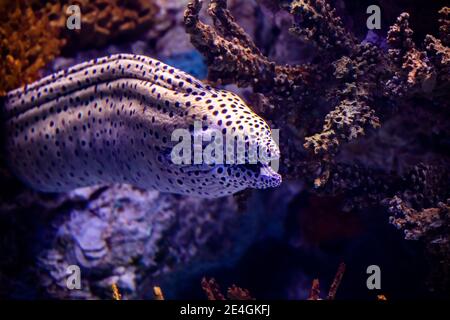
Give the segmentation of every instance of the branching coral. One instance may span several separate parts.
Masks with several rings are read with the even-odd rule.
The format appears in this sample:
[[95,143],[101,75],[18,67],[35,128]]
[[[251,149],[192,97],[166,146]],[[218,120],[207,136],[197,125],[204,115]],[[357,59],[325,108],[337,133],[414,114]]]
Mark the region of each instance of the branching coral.
[[448,244],[450,241],[449,237],[450,233],[450,208],[449,204],[439,203],[437,208],[428,208],[418,211],[405,204],[400,198],[396,196],[389,201],[389,210],[392,215],[390,221],[394,225],[399,229],[403,229],[405,233],[405,239],[417,240],[423,237],[428,238],[430,243],[437,244]]
[[[236,285],[232,285],[227,292],[227,299],[222,293],[220,287],[216,280],[213,278],[209,279],[203,278],[201,282],[202,288],[207,296],[208,300],[255,300],[250,294],[249,290],[238,287]],[[346,267],[345,263],[341,263],[338,268],[337,272],[332,282],[326,299],[329,300],[334,300],[338,289],[342,280]],[[306,300],[323,300],[320,296],[320,285],[318,279],[313,279],[312,286],[309,296]]]
[[283,66],[277,65],[264,56],[244,31],[236,23],[226,7],[226,1],[212,1],[208,11],[213,18],[216,29],[199,21],[199,14],[201,7],[201,1],[196,0],[188,4],[185,16],[186,31],[190,34],[192,43],[206,57],[209,68],[209,80],[214,81],[219,81],[223,84],[236,83],[242,86],[252,85],[256,92],[264,93],[274,101],[284,96],[292,96],[291,103],[302,95],[309,75],[308,67]]
[[[312,4],[299,1],[292,4],[290,12],[302,21],[307,21],[312,29],[305,30],[294,27],[295,32],[304,38],[313,39],[325,51],[330,46],[339,46],[338,52],[349,54],[333,64],[336,70],[331,70],[331,66],[315,64],[307,64],[295,66],[279,65],[269,61],[236,23],[226,8],[226,1],[211,1],[209,12],[213,18],[215,29],[201,22],[198,15],[201,5],[201,1],[194,1],[189,4],[185,14],[186,31],[191,35],[191,42],[206,56],[209,67],[209,78],[213,81],[220,81],[225,84],[233,82],[241,86],[251,85],[256,93],[264,94],[260,101],[254,108],[280,127],[287,123],[295,135],[302,139],[311,128],[304,124],[309,120],[304,111],[310,111],[312,104],[318,102],[324,84],[340,81],[328,94],[327,104],[337,106],[327,116],[321,132],[306,139],[305,146],[317,153],[334,153],[341,140],[352,140],[364,132],[364,128],[369,125],[376,127],[380,122],[369,104],[371,98],[368,93],[372,89],[374,81],[373,71],[379,62],[376,48],[368,44],[356,46],[354,37],[349,33],[345,33],[341,23],[333,11],[329,11],[329,6],[322,2]],[[285,160],[286,171],[297,171],[298,161],[291,162],[292,157],[300,160],[306,156],[302,144],[286,143],[285,147],[292,156]],[[336,25],[328,39],[320,35],[328,30]],[[327,79],[326,75],[331,72],[336,78]],[[327,54],[324,62],[333,58],[333,55]],[[316,21],[325,20],[320,24]]]
[[[63,38],[67,39],[67,45],[65,48],[68,52],[78,48],[98,48],[106,45],[117,39],[121,39],[132,36],[142,31],[146,30],[154,23],[154,19],[158,9],[153,1],[131,0],[133,1],[101,0],[92,1],[84,0],[64,0],[52,3],[48,3],[46,7],[51,24],[60,31]],[[71,30],[66,27],[66,21],[68,17],[67,11],[68,7],[75,4],[79,6],[80,10],[81,26],[80,30]]]
[[32,10],[29,4],[25,1],[10,1],[0,7],[0,14],[3,18],[0,26],[0,96],[5,94],[8,91],[36,80],[39,76],[39,70],[58,55],[61,47],[65,43],[58,39],[58,31],[50,26],[45,10]]
[[[399,85],[395,85],[396,81],[401,81],[402,72],[406,72],[406,83],[419,83],[430,89],[421,79],[423,73],[428,74],[423,70],[422,52],[417,50],[411,39],[406,14],[400,16],[398,25],[392,28],[389,37],[390,43],[399,45],[390,51],[389,55],[376,46],[366,42],[359,43],[351,33],[346,31],[336,14],[325,1],[294,1],[286,7],[297,22],[293,28],[294,33],[309,41],[314,42],[319,49],[317,62],[293,66],[277,65],[264,56],[252,41],[236,23],[226,8],[226,1],[218,1],[212,0],[209,7],[209,13],[213,17],[214,27],[206,25],[199,20],[200,1],[193,1],[188,5],[185,15],[186,30],[190,34],[192,43],[206,56],[209,67],[209,80],[220,81],[224,84],[235,83],[241,86],[251,85],[255,93],[260,94],[255,104],[255,109],[278,126],[289,130],[288,135],[294,136],[297,143],[281,140],[282,148],[287,155],[284,170],[293,177],[303,176],[302,160],[311,161],[305,148],[311,150],[327,163],[332,161],[345,141],[351,141],[363,135],[368,127],[380,127],[380,116],[387,116],[392,112],[388,106],[398,102]],[[446,49],[429,37],[429,51],[440,57],[437,61],[445,66]],[[321,132],[308,136],[308,132],[313,132],[319,128],[317,115],[328,109]],[[397,67],[389,61],[392,56],[397,58]],[[445,85],[445,71],[438,84]],[[386,95],[387,88],[393,89]],[[325,184],[328,179],[324,179],[321,184]]]
[[209,279],[203,278],[201,282],[202,288],[206,294],[209,301],[210,300],[225,300],[225,298],[221,292],[219,286],[215,280],[216,279]]
[[440,26],[439,30],[440,32],[440,38],[442,42],[445,46],[449,46],[450,44],[450,8],[448,7],[443,7],[439,12],[440,16],[441,16],[439,20]]
[[[341,263],[339,266],[336,274],[331,285],[326,299],[329,300],[334,300],[338,289],[342,280],[346,267],[345,263]],[[321,296],[320,295],[320,284],[319,279],[313,279],[312,285],[311,288],[308,299],[306,300],[322,300]]]
[[[32,0],[7,1],[0,6],[0,13],[4,18],[0,26],[0,45],[1,49],[0,76],[0,95],[4,95],[8,91],[34,81],[39,77],[39,70],[56,57],[62,49],[71,54],[74,49],[85,48],[96,48],[101,47],[117,39],[132,36],[151,27],[158,9],[152,1],[142,1],[138,0],[128,1],[106,0],[90,1],[76,0],[51,1],[45,4]],[[81,12],[81,28],[77,30],[68,29],[66,25],[68,15],[67,8],[74,4],[79,5]]]
[[405,238],[411,240],[422,240],[426,243],[427,249],[430,254],[431,274],[429,278],[433,290],[443,292],[447,292],[450,281],[450,272],[449,268],[450,260],[450,198],[445,203],[439,202],[436,207],[419,210],[414,209],[397,196],[389,201],[389,210],[391,214],[390,222],[399,229],[404,230]]
[[[280,130],[280,149],[283,155],[281,171],[286,178],[305,180],[322,192],[345,195],[350,208],[356,206],[378,205],[383,201],[402,199],[416,212],[431,216],[449,196],[448,164],[450,159],[447,151],[450,128],[448,124],[449,78],[449,7],[440,10],[440,37],[427,35],[422,45],[414,43],[408,13],[402,13],[389,31],[387,37],[388,50],[376,43],[361,41],[346,28],[334,9],[324,0],[269,1],[274,11],[276,2],[293,17],[292,34],[315,48],[315,54],[300,65],[281,65],[269,60],[235,21],[227,9],[225,0],[210,0],[208,13],[213,17],[213,26],[201,22],[199,17],[202,1],[192,0],[185,11],[185,25],[193,44],[206,58],[209,69],[209,80],[225,84],[233,83],[253,90],[252,100],[254,109]],[[420,219],[420,227],[424,230],[434,229],[442,238],[448,235],[448,228],[434,228],[434,219]],[[355,150],[362,154],[368,149],[375,150],[377,158],[385,159],[377,162],[367,158],[364,162]],[[402,229],[410,226],[393,217]]]
[[228,289],[227,294],[228,298],[231,300],[254,300],[251,296],[249,291],[246,289],[241,288],[236,286],[237,285],[233,285]]
[[295,23],[291,29],[291,31],[305,41],[314,43],[321,52],[327,55],[331,55],[338,56],[348,54],[352,52],[354,47],[357,43],[357,39],[350,33],[346,31],[341,20],[337,15],[335,10],[324,0],[310,1],[312,0],[296,0],[292,2],[288,8],[295,19]]
[[[210,279],[203,278],[201,282],[202,288],[207,296],[208,300],[226,300],[225,296],[221,292],[220,287],[214,278]],[[236,286],[237,285],[232,285],[227,292],[227,298],[230,300],[255,300],[251,296],[249,291]]]
[[[226,8],[226,1],[211,0],[208,13],[213,17],[214,27],[202,23],[199,19],[200,1],[191,1],[185,13],[186,30],[190,34],[192,43],[206,56],[209,67],[209,80],[225,83],[235,83],[241,86],[251,86],[257,95],[254,106],[257,111],[283,130],[280,143],[284,158],[283,173],[292,178],[313,178],[316,185],[325,187],[331,181],[342,180],[346,171],[351,170],[354,179],[355,165],[339,164],[336,160],[345,143],[361,137],[369,127],[379,128],[382,119],[388,120],[393,111],[409,103],[406,99],[414,97],[418,87],[431,95],[429,99],[441,96],[433,89],[448,86],[447,47],[431,36],[427,37],[427,50],[434,58],[419,50],[412,41],[407,14],[402,14],[389,32],[388,40],[392,47],[388,52],[370,43],[360,42],[346,30],[333,9],[324,1],[294,1],[286,7],[295,18],[294,33],[315,44],[320,49],[314,62],[294,66],[277,65],[264,56],[252,41],[236,23]],[[382,168],[371,169],[357,164],[360,177],[365,181],[385,180],[378,183],[340,183],[341,191],[345,191],[347,185],[352,190],[365,184],[386,196],[386,191],[393,192],[396,187],[389,182],[396,183],[401,175],[390,177],[391,172],[383,172]],[[321,130],[317,118],[324,113],[324,123]],[[443,71],[436,75],[437,68]]]
[[[396,23],[389,29],[387,40],[391,47],[389,54],[397,67],[391,80],[387,81],[386,88],[390,93],[401,97],[404,95],[425,95],[429,98],[438,97],[448,94],[449,87],[450,71],[449,67],[450,59],[450,50],[448,47],[448,26],[449,22],[448,13],[448,8],[443,8],[440,12],[442,18],[439,20],[440,24],[440,40],[431,35],[427,35],[424,41],[423,50],[418,49],[412,38],[413,32],[409,25],[409,13],[403,13],[399,16]],[[441,103],[448,103],[444,99]]]
[[412,37],[413,33],[409,25],[409,14],[403,12],[398,18],[396,23],[389,29],[387,40],[392,48],[389,51],[389,55],[397,66],[399,70],[392,79],[387,82],[387,89],[393,91],[389,94],[402,96],[408,92],[421,91],[428,93],[433,90],[435,83],[435,74],[433,69],[426,59],[426,53],[417,49]]

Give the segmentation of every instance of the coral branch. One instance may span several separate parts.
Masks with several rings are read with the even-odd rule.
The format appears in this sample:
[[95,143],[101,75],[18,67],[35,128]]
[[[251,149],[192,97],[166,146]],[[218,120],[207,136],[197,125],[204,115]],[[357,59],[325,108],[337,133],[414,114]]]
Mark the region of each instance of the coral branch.
[[160,287],[155,286],[153,289],[154,297],[154,299],[160,301],[165,300],[163,293]]
[[[407,188],[401,179],[402,173],[385,168],[364,166],[347,160],[345,164],[338,162],[341,152],[349,142],[354,142],[386,121],[397,111],[404,109],[405,118],[409,112],[410,99],[417,96],[445,105],[449,82],[448,49],[441,40],[428,36],[425,41],[426,52],[420,49],[413,42],[408,13],[403,13],[389,32],[387,42],[391,46],[388,52],[383,48],[368,42],[359,42],[351,32],[347,31],[337,14],[325,0],[315,1],[297,0],[283,6],[294,18],[293,33],[306,41],[314,43],[318,49],[315,59],[309,64],[281,66],[269,60],[235,21],[226,7],[226,1],[211,0],[208,12],[213,17],[214,28],[199,21],[200,1],[191,1],[185,14],[186,29],[194,45],[206,57],[210,72],[208,79],[226,84],[234,83],[242,87],[251,85],[255,94],[253,100],[255,111],[283,130],[280,142],[280,148],[284,154],[281,172],[287,178],[307,180],[323,190],[348,194],[363,205],[372,204]],[[448,10],[444,8],[441,12],[441,34],[448,24]],[[442,116],[429,114],[437,118]],[[320,121],[321,114],[324,120]]]
[[304,88],[304,83],[308,80],[310,71],[307,66],[294,67],[277,65],[264,56],[245,32],[236,23],[226,8],[226,1],[211,0],[208,12],[213,16],[214,28],[203,23],[199,20],[199,13],[203,3],[198,0],[193,0],[188,4],[185,14],[185,21],[186,31],[190,35],[192,44],[206,57],[209,68],[209,80],[214,81],[219,81],[224,84],[235,83],[241,86],[252,86],[256,92],[263,92],[275,95],[289,95],[300,88]]
[[392,80],[389,80],[387,84],[387,90],[391,91],[391,94],[401,96],[423,91],[423,92],[428,93],[432,91],[435,85],[435,74],[433,69],[427,60],[426,53],[417,49],[412,38],[413,32],[409,25],[409,13],[402,13],[398,18],[396,24],[390,27],[387,38],[388,43],[392,48],[388,50],[390,56],[400,69],[395,75]]
[[58,38],[58,31],[54,28],[52,28],[48,19],[46,9],[33,10],[23,2],[19,1],[11,1],[1,6],[0,14],[3,18],[0,24],[0,45],[1,49],[0,58],[0,96],[5,95],[7,91],[11,90],[36,80],[39,76],[39,72],[44,66],[58,55],[64,42]]
[[[219,286],[215,279],[209,279],[203,278],[201,283],[202,287],[205,292],[207,296],[208,300],[226,300],[223,294],[222,294]],[[247,289],[240,288],[235,285],[233,285],[227,289],[227,298],[230,300],[254,300]]]
[[449,204],[439,203],[437,208],[429,208],[418,211],[405,204],[403,200],[396,195],[392,200],[389,201],[389,210],[392,215],[389,221],[399,229],[403,229],[405,234],[405,239],[412,240],[417,240],[423,237],[427,237],[431,243],[438,244],[446,244],[450,242],[450,208]]
[[435,80],[437,84],[434,89],[437,93],[437,95],[442,96],[448,93],[450,89],[450,49],[448,46],[444,46],[442,42],[438,39],[428,34],[425,39],[424,44],[426,49],[427,55],[434,66],[435,74],[436,72]]
[[334,300],[336,296],[337,289],[338,289],[342,280],[346,267],[345,263],[341,262],[338,268],[338,270],[332,283],[327,297],[328,300]]
[[[63,1],[49,2],[46,7],[51,26],[59,30],[62,37],[66,39],[65,51],[72,52],[78,49],[95,48],[100,48],[117,40],[131,37],[150,28],[155,22],[155,18],[158,8],[155,4],[155,1],[137,0],[130,1],[108,0],[67,0]],[[69,30],[66,25],[68,16],[64,14],[70,5],[78,5],[80,9],[82,29],[77,30]]]
[[121,300],[122,298],[122,297],[118,288],[117,284],[115,283],[114,282],[111,286],[112,290],[112,296],[113,300]]
[[444,7],[439,11],[440,17],[439,21],[440,25],[439,29],[440,35],[440,39],[444,45],[448,47],[450,44],[450,8],[448,7]]
[[227,294],[228,299],[233,300],[253,300],[255,299],[251,297],[250,293],[247,289],[243,289],[234,285],[233,285],[228,289]]
[[205,292],[207,296],[208,300],[225,300],[225,298],[222,293],[221,294],[220,288],[215,279],[211,279],[207,280],[206,278],[203,278],[201,282],[202,288]]
[[290,6],[290,11],[296,20],[290,31],[296,34],[305,41],[314,43],[321,52],[334,56],[338,56],[342,54],[349,54],[357,43],[356,39],[351,33],[347,32],[343,26],[341,19],[337,16],[335,11],[325,0],[294,0]]
[[320,297],[320,287],[319,280],[317,279],[313,279],[312,285],[309,296],[307,299],[308,300],[322,300]]

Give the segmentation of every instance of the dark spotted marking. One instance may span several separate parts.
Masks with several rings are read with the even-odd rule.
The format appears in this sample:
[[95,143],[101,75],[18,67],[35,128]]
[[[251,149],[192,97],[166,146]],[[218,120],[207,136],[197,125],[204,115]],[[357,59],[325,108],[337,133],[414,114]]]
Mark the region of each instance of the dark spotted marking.
[[114,183],[128,183],[139,187],[211,198],[231,194],[247,188],[263,188],[279,186],[282,178],[264,162],[253,165],[175,165],[167,156],[177,142],[171,142],[171,135],[174,129],[188,129],[193,125],[194,119],[201,119],[204,133],[209,127],[224,132],[230,131],[247,136],[270,154],[270,160],[280,157],[278,147],[272,138],[269,126],[257,115],[234,93],[209,87],[188,74],[145,56],[125,54],[120,54],[89,61],[51,75],[22,88],[10,92],[7,96],[5,106],[7,159],[13,171],[32,188],[46,192],[62,192],[90,185]]

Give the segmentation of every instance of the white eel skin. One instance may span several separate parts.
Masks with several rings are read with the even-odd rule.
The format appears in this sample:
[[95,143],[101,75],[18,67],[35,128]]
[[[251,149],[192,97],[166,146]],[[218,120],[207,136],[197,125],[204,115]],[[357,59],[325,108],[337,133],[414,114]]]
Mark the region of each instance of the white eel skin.
[[266,160],[253,165],[241,164],[180,165],[172,163],[169,155],[176,142],[170,141],[174,129],[191,129],[195,121],[201,121],[203,127],[218,129],[225,133],[233,133],[248,137],[268,154],[267,160],[279,159],[279,149],[266,122],[252,111],[239,96],[227,91],[214,89],[184,72],[149,57],[129,54],[119,54],[89,61],[51,75],[22,88],[9,92],[4,105],[5,150],[8,163],[14,173],[30,187],[43,192],[65,192],[75,188],[101,184],[126,183],[142,188],[209,198],[221,197],[249,188],[265,188],[278,186],[281,182],[281,176],[272,170]]

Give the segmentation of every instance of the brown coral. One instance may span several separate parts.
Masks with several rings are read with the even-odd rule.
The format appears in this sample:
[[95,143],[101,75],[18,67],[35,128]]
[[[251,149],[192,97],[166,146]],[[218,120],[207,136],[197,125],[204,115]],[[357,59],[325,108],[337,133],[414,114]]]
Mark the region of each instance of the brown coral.
[[391,213],[390,222],[398,228],[403,230],[405,234],[405,239],[413,240],[417,240],[423,237],[428,238],[429,242],[433,244],[448,244],[450,241],[450,204],[438,203],[438,207],[434,208],[428,208],[418,211],[405,204],[397,195],[389,202],[389,210]]
[[295,20],[295,22],[291,29],[291,31],[305,41],[314,43],[321,52],[327,55],[331,55],[338,56],[352,52],[353,48],[357,44],[357,40],[351,33],[347,32],[343,26],[341,19],[336,15],[336,11],[324,0],[294,0],[290,5],[289,9]]
[[397,196],[389,201],[389,210],[392,215],[390,218],[390,222],[399,229],[403,230],[406,239],[413,240],[423,240],[427,247],[427,251],[430,263],[430,271],[429,281],[433,290],[444,293],[447,292],[450,284],[450,271],[449,267],[450,263],[450,199],[447,199],[446,203],[439,202],[436,207],[432,207],[419,210],[414,209]]
[[319,279],[313,279],[312,285],[311,288],[308,299],[306,300],[321,300],[320,295],[320,286]]
[[[346,267],[345,263],[341,262],[339,266],[336,274],[331,285],[326,299],[329,300],[334,300],[338,289],[342,280]],[[312,286],[308,297],[307,300],[323,300],[320,295],[320,284],[319,279],[313,279]]]
[[[288,179],[300,179],[317,188],[320,193],[344,195],[347,208],[376,205],[397,195],[410,203],[413,210],[432,216],[433,210],[422,211],[426,208],[434,208],[449,197],[448,160],[448,137],[450,130],[448,125],[449,77],[450,52],[448,46],[449,8],[440,10],[440,38],[428,34],[422,44],[415,44],[408,13],[402,13],[389,31],[387,37],[388,51],[379,42],[373,43],[359,40],[348,30],[326,0],[315,1],[303,0],[277,1],[293,18],[292,33],[302,41],[314,44],[315,55],[299,65],[280,65],[268,59],[237,23],[227,9],[225,0],[210,0],[208,13],[213,17],[213,25],[207,25],[199,20],[200,1],[192,0],[185,11],[185,25],[194,46],[206,57],[211,81],[224,84],[232,83],[253,89],[252,101],[255,111],[269,121],[273,127],[282,129],[280,136],[280,149],[283,155],[280,171]],[[369,149],[376,150],[376,157],[383,159],[378,162],[358,156]],[[446,237],[448,229],[437,228],[436,233]],[[442,254],[450,258],[450,249]],[[275,1],[270,1],[270,7],[275,8]]]
[[440,38],[443,43],[446,47],[450,45],[450,8],[448,7],[444,7],[439,11],[440,17],[439,21],[440,25],[439,30],[440,34]]
[[442,41],[430,35],[427,35],[424,42],[427,54],[435,68],[436,76],[435,82],[439,84],[435,89],[438,93],[445,94],[450,88],[450,48],[442,43]]
[[[221,292],[220,287],[214,278],[210,279],[203,278],[201,284],[203,289],[207,296],[208,300],[226,300],[225,296]],[[255,300],[251,296],[248,290],[240,288],[233,284],[227,291],[227,299],[232,300]]]
[[[336,164],[336,158],[345,144],[366,135],[368,128],[379,128],[383,118],[389,117],[392,113],[389,106],[400,106],[406,102],[400,99],[433,91],[431,98],[439,95],[433,89],[448,86],[447,48],[433,38],[428,38],[428,53],[417,49],[412,39],[412,31],[409,27],[407,14],[402,14],[389,32],[388,41],[392,46],[388,54],[374,45],[366,42],[359,43],[353,35],[344,28],[340,19],[326,1],[294,1],[285,7],[292,15],[296,22],[292,30],[303,39],[315,43],[319,50],[317,63],[298,65],[277,65],[262,54],[255,44],[236,23],[226,7],[226,0],[211,0],[208,12],[213,18],[214,26],[206,25],[199,20],[200,1],[194,0],[189,4],[185,13],[186,30],[190,34],[192,43],[205,55],[209,68],[209,79],[216,82],[235,83],[241,86],[252,86],[254,93],[254,108],[275,126],[285,130],[285,138],[281,137],[280,147],[284,155],[282,173],[289,178],[300,178],[314,181],[316,187],[324,187],[332,176],[335,182],[346,172],[341,170],[352,166]],[[371,171],[360,166],[358,170],[361,177],[379,170]],[[380,180],[376,173],[373,178],[367,177],[366,182]],[[318,120],[318,114],[324,114],[323,126]],[[381,190],[383,195],[392,188],[388,185]],[[383,184],[374,183],[366,187],[377,188]],[[380,172],[382,179],[386,178],[385,174]],[[328,49],[333,53],[323,53]],[[374,193],[381,191],[375,188]]]
[[[323,88],[320,84],[335,83],[335,79],[325,80],[330,71],[327,67],[322,68],[317,65],[278,65],[268,60],[244,32],[236,23],[226,8],[226,1],[211,1],[208,12],[213,16],[214,28],[199,21],[198,13],[201,7],[201,1],[194,1],[189,4],[185,14],[186,31],[190,34],[192,43],[206,56],[209,67],[209,80],[226,84],[232,82],[242,86],[251,85],[255,93],[264,94],[254,106],[260,113],[280,127],[287,123],[292,124],[292,132],[303,139],[312,128],[302,129],[310,119],[304,115],[311,107],[311,99],[316,100]],[[378,62],[376,48],[367,44],[355,47],[355,38],[349,33],[345,32],[339,19],[325,2],[315,3],[295,1],[288,10],[301,21],[309,21],[307,25],[322,27],[308,31],[294,27],[295,32],[309,35],[308,39],[314,39],[326,51],[326,44],[340,47],[337,52],[349,53],[348,59],[351,66],[347,71],[335,70],[336,77],[345,82],[334,90],[327,100],[336,108],[327,115],[321,132],[306,138],[305,147],[317,153],[335,153],[340,141],[352,140],[362,134],[367,126],[378,127],[379,121],[372,108],[368,104],[370,100],[369,92],[372,87],[373,77],[370,72]],[[289,144],[282,146],[297,159],[305,158],[305,151],[301,144]],[[333,32],[330,36],[333,40],[318,36],[334,27]],[[288,158],[285,163],[288,171],[291,166],[298,167],[296,163],[290,163]],[[328,60],[333,58],[326,55]]]
[[300,94],[306,82],[310,81],[308,67],[285,66],[277,65],[264,56],[251,39],[237,23],[226,8],[226,0],[211,1],[208,11],[213,18],[215,29],[199,21],[199,14],[202,4],[200,0],[194,0],[188,4],[185,14],[185,26],[193,44],[206,57],[209,68],[209,79],[215,82],[219,81],[223,84],[236,83],[241,86],[252,86],[256,92],[264,93],[275,100],[282,96],[287,97]]
[[207,296],[208,300],[225,300],[225,298],[221,292],[220,293],[220,288],[215,279],[209,279],[203,278],[201,282],[202,289],[203,289]]
[[39,70],[52,60],[59,54],[60,48],[64,42],[58,39],[58,31],[51,27],[48,19],[45,10],[32,10],[30,1],[11,1],[2,5],[0,15],[4,18],[0,24],[0,46],[1,50],[0,65],[0,96],[5,94],[8,91],[34,81],[39,77]]
[[413,32],[409,25],[409,13],[402,13],[398,18],[396,23],[390,29],[388,33],[387,40],[391,47],[389,54],[393,60],[398,66],[400,70],[395,73],[395,81],[388,82],[388,89],[393,90],[392,94],[401,96],[408,93],[421,91],[428,93],[433,90],[435,83],[435,74],[433,69],[426,59],[426,53],[417,49],[415,44],[412,38]]
[[233,300],[254,300],[251,296],[249,291],[246,289],[241,288],[236,286],[237,285],[233,285],[228,289],[227,294],[228,299]]
[[[61,36],[67,40],[66,52],[70,52],[76,49],[95,48],[100,48],[113,41],[130,37],[149,29],[154,22],[154,19],[158,9],[153,1],[135,0],[122,1],[116,0],[98,0],[94,1],[84,0],[64,0],[47,4],[48,16],[52,25],[61,31]],[[66,21],[68,17],[67,9],[72,5],[79,5],[81,13],[81,29],[77,30],[69,30],[66,26]]]

